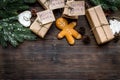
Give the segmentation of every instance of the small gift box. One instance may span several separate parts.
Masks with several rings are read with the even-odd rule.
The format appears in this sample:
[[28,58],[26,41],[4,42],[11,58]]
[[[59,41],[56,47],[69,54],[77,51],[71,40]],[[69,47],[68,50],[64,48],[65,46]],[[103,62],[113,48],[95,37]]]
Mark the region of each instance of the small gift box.
[[65,1],[63,0],[38,0],[39,3],[46,9],[51,9],[52,10],[62,8],[65,6]]
[[63,16],[73,18],[78,19],[78,16],[81,15],[85,15],[85,2],[84,1],[80,1],[68,0],[66,3],[63,14]]
[[95,7],[94,7],[87,10],[86,13],[87,18],[91,26],[91,30],[93,31],[95,37],[98,44],[102,44],[111,40],[115,37],[114,36],[111,29],[110,28],[109,24],[102,9],[100,5]]
[[49,23],[44,25],[40,25],[38,19],[39,21],[38,17],[37,17],[30,27],[31,30],[36,34],[42,38],[44,38],[50,27],[51,27],[52,23]]
[[54,20],[55,22],[55,18],[52,11],[50,10],[44,10],[46,11],[39,12],[37,13],[37,17],[30,27],[31,30],[35,33],[42,38],[44,38],[44,37],[48,31],[51,26],[53,22]]

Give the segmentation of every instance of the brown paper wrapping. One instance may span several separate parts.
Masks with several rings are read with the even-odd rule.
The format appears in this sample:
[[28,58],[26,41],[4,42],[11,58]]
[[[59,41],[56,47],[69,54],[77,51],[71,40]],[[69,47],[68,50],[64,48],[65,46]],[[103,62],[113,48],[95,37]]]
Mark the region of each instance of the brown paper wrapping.
[[94,7],[87,10],[86,13],[87,18],[91,26],[91,30],[93,31],[95,37],[98,44],[102,44],[111,40],[115,37],[114,36],[111,29],[110,28],[109,24],[102,9],[100,5],[95,7]]
[[49,5],[47,0],[36,0],[44,7],[42,8],[49,9]]
[[[74,1],[74,0],[67,0],[65,7],[64,6],[63,17],[71,18],[71,19],[78,19],[78,16],[80,16],[80,15],[85,15],[85,1]],[[71,10],[73,8],[73,10]],[[71,8],[71,9],[70,9]]]
[[37,17],[30,27],[31,30],[36,34],[42,38],[44,38],[50,27],[51,27],[52,23],[49,23],[44,25],[40,25],[40,23],[38,21],[38,17]]
[[73,0],[67,0],[65,7],[63,12],[62,17],[64,17],[72,19],[78,19],[78,16],[72,16],[66,15],[66,10],[65,10],[67,6],[68,8],[67,4],[70,4],[68,3],[75,1]]
[[[37,17],[30,27],[31,30],[36,34],[42,38],[44,38],[46,34],[51,26],[53,22],[48,23],[43,25],[40,25],[39,21],[39,17]],[[45,1],[48,1],[46,0],[38,0],[38,1],[47,11],[49,8],[49,3]]]

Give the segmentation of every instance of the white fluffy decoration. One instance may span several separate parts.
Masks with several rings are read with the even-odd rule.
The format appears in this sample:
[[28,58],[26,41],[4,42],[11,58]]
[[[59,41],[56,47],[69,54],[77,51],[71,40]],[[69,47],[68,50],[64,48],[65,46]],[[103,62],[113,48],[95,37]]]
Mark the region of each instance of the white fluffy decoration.
[[120,21],[119,21],[115,19],[111,20],[109,20],[110,26],[110,27],[112,30],[113,34],[118,33],[120,32]]

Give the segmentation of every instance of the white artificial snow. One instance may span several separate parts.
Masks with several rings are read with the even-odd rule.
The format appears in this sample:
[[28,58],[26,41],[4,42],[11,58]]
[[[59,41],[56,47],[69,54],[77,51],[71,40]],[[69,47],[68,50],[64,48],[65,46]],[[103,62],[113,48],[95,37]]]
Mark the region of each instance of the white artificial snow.
[[109,20],[110,26],[110,27],[112,30],[113,34],[118,33],[120,32],[120,21],[119,21],[115,19],[111,20]]

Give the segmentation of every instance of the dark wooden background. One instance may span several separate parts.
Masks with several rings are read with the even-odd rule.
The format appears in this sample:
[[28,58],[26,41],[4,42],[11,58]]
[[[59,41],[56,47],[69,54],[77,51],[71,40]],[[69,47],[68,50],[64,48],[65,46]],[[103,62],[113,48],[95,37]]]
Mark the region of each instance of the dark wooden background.
[[[54,22],[52,26],[46,35],[45,39],[38,38],[37,41],[26,41],[16,48],[10,46],[6,48],[2,48],[0,45],[0,80],[120,80],[120,42],[116,43],[113,42],[115,41],[112,41],[106,44],[99,46],[97,44],[92,33],[91,31],[90,33],[90,27],[85,16],[80,16],[77,22],[76,30],[78,30],[80,26],[81,27],[85,27],[86,29],[86,34],[90,36],[91,42],[90,44],[86,45],[81,41],[83,40],[78,40],[74,41],[76,42],[74,46],[70,46],[66,41],[66,39],[58,40],[56,37],[57,35],[60,31],[55,27],[55,23]],[[57,18],[61,16],[61,11],[63,10],[55,10],[54,13],[56,17]],[[35,8],[40,8],[40,10],[43,10],[39,4],[38,7],[34,6],[32,7]]]

